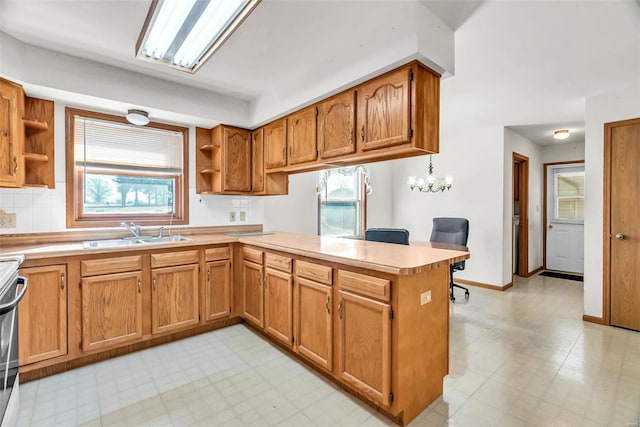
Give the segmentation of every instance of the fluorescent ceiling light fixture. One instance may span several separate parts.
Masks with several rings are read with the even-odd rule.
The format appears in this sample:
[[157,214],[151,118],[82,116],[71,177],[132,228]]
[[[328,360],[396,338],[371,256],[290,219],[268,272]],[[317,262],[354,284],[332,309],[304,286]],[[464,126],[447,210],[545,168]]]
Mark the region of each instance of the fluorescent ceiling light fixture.
[[134,109],[130,109],[125,116],[128,122],[135,125],[142,126],[147,125],[150,121],[148,115],[146,111]]
[[563,129],[565,130],[558,130],[554,131],[554,136],[553,134],[554,139],[558,140],[562,140],[567,139],[570,135],[570,134],[569,130]]
[[258,4],[261,0],[153,0],[136,47],[136,53],[138,58],[160,63],[185,71],[193,73],[226,41]]

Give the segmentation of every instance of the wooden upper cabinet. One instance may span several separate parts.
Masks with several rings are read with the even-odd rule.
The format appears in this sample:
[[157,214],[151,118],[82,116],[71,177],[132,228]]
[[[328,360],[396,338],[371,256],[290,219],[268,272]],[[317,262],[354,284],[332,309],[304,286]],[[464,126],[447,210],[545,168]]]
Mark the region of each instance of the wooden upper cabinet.
[[392,146],[410,142],[411,84],[413,73],[409,67],[401,69],[363,83],[357,90],[357,125],[358,139],[361,150],[369,150]]
[[260,192],[264,191],[264,129],[260,128],[252,133],[252,192]]
[[24,163],[22,154],[23,146],[24,133],[22,121],[24,94],[21,86],[6,80],[0,79],[0,187],[22,187],[24,180]]
[[318,104],[317,131],[317,145],[320,158],[330,158],[346,154],[354,153],[356,149],[355,128],[356,122],[355,112],[356,92],[352,90],[335,96]]
[[252,154],[251,145],[251,135],[250,131],[243,129],[228,127],[225,126],[223,130],[223,160],[222,164],[223,182],[223,191],[238,191],[247,192],[251,191],[251,176],[252,178],[251,161]]
[[268,124],[264,126],[264,143],[265,169],[273,169],[283,167],[287,165],[286,140],[286,119],[280,119]]
[[316,145],[317,132],[316,119],[318,110],[314,105],[301,110],[288,116],[287,121],[287,134],[288,160],[287,164],[291,165],[313,161],[317,159],[317,143]]
[[51,265],[53,266],[34,267],[21,269],[19,273],[28,279],[28,289],[20,303],[18,313],[19,335],[19,362],[21,366],[67,354],[67,278],[66,265]]

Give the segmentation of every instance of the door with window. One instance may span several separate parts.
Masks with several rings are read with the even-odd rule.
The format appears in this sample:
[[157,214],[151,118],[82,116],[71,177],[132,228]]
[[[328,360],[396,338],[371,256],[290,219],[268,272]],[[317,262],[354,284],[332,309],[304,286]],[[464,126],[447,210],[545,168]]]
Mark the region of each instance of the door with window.
[[585,176],[583,163],[551,165],[547,167],[547,200],[546,269],[583,274],[584,269],[584,200]]

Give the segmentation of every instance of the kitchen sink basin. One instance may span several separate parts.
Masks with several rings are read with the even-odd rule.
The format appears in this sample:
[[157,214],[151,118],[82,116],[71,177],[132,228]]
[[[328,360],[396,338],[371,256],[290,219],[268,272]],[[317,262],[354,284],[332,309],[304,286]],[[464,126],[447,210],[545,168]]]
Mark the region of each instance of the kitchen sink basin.
[[190,240],[189,238],[178,235],[173,236],[153,237],[128,238],[104,240],[86,241],[82,242],[83,249],[98,249],[103,248],[126,247],[134,245],[140,245],[186,241]]

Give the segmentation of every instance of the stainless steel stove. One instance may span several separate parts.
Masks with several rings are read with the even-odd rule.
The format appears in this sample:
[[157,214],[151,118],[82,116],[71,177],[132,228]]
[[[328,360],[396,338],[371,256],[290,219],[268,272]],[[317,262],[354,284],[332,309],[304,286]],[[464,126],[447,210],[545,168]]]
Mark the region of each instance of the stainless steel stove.
[[17,423],[19,404],[19,378],[18,369],[19,365],[18,354],[18,304],[25,294],[28,286],[26,278],[18,275],[19,266],[25,260],[22,255],[7,257],[0,257],[0,421],[1,427],[14,427]]

